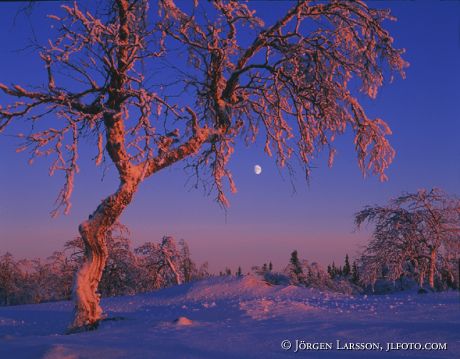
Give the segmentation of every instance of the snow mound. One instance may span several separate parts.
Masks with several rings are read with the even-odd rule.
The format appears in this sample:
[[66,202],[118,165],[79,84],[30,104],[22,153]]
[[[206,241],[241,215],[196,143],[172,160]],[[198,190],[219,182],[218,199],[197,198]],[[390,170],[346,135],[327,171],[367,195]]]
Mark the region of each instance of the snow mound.
[[174,323],[179,326],[189,326],[193,324],[193,321],[186,317],[182,316],[174,320]]
[[189,300],[199,301],[206,300],[215,300],[232,298],[251,295],[250,296],[267,294],[271,289],[273,287],[264,281],[253,276],[246,276],[241,278],[230,277],[226,278],[212,278],[195,283],[186,294],[186,299]]
[[56,346],[52,346],[52,348],[44,354],[43,359],[78,359],[80,356],[74,353],[73,353],[67,348],[62,345],[54,345]]
[[315,310],[316,308],[308,304],[301,302],[295,302],[297,301],[286,303],[285,301],[263,299],[259,300],[256,300],[241,302],[239,306],[240,309],[253,319],[258,320],[264,320],[272,318],[281,317],[298,316],[310,311]]

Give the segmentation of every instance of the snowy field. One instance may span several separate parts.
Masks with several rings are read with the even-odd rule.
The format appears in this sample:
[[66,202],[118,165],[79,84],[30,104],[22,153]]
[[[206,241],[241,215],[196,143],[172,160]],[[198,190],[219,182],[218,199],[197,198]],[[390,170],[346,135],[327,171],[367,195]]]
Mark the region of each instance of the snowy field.
[[[68,302],[61,302],[0,308],[0,359],[40,358],[51,359],[104,358],[161,358],[282,358],[286,357],[325,358],[375,357],[384,358],[460,358],[460,294],[455,292],[420,295],[414,293],[403,293],[384,296],[348,296],[289,286],[271,286],[253,277],[240,278],[216,278],[141,295],[105,299],[102,304],[111,319],[103,322],[98,331],[64,336],[66,326],[70,319],[72,304]],[[440,343],[447,343],[447,350],[398,350],[386,351],[387,342]],[[378,343],[384,350],[338,350],[337,341],[342,348],[351,343]],[[288,339],[292,345],[291,350],[283,350],[280,343]],[[305,349],[307,345],[320,346],[321,342],[324,350]],[[298,352],[294,353],[301,340],[305,341]]]

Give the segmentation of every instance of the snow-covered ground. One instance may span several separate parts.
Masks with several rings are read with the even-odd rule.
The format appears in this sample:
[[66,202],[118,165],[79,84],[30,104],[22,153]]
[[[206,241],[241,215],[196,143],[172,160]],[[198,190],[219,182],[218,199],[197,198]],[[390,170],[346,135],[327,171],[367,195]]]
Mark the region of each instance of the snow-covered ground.
[[[402,293],[383,296],[350,296],[290,286],[271,286],[251,276],[241,278],[219,277],[136,296],[104,299],[102,304],[111,319],[103,322],[97,331],[70,335],[63,334],[71,314],[71,302],[61,302],[0,308],[0,359],[41,358],[51,359],[160,358],[281,358],[285,357],[328,358],[371,357],[392,358],[399,357],[446,358],[460,358],[460,297],[458,292],[434,293],[419,295],[415,293]],[[447,343],[447,350],[430,351],[424,350],[398,350],[386,352],[386,342]],[[337,339],[342,348],[348,343],[380,343],[383,350],[337,350]],[[296,353],[296,340],[312,347],[324,342],[323,347],[333,346],[328,350],[300,350]],[[291,350],[283,350],[280,343],[288,339],[292,345]]]

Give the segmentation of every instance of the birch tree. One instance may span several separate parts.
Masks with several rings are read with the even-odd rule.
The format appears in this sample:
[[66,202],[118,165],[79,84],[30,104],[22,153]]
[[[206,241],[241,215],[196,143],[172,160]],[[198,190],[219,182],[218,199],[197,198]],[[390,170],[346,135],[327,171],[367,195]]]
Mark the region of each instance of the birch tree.
[[149,284],[145,287],[153,289],[163,288],[172,284],[182,284],[184,281],[184,274],[181,270],[181,267],[185,258],[181,255],[181,251],[177,246],[173,237],[169,236],[164,236],[160,244],[148,242],[135,249],[136,254],[140,257],[141,266],[146,270]]
[[459,247],[460,237],[460,200],[454,196],[450,196],[439,188],[435,188],[430,190],[420,190],[415,193],[407,193],[403,195],[396,200],[396,204],[410,211],[417,218],[418,228],[423,245],[426,250],[425,257],[429,264],[428,273],[428,281],[431,288],[435,287],[435,276],[439,271],[441,262],[446,258],[447,262],[451,258],[460,259]]
[[[265,153],[276,158],[278,166],[285,166],[294,153],[299,156],[308,177],[313,159],[322,148],[328,150],[330,166],[335,154],[333,140],[348,129],[354,133],[354,143],[359,165],[364,173],[370,172],[383,178],[395,154],[386,137],[392,132],[386,122],[379,118],[369,118],[352,89],[356,88],[373,99],[384,82],[384,71],[403,75],[407,63],[400,57],[403,51],[394,47],[392,38],[383,25],[383,21],[393,19],[387,10],[369,8],[363,1],[312,2],[301,0],[290,3],[291,7],[274,22],[266,24],[251,7],[251,2],[218,0],[177,3],[172,0],[113,0],[106,11],[92,12],[81,9],[79,5],[63,5],[61,14],[49,16],[56,21],[56,36],[38,50],[48,80],[42,84],[0,84],[0,88],[8,102],[0,108],[0,131],[15,130],[15,123],[28,118],[32,126],[29,134],[18,134],[24,141],[19,150],[29,150],[32,157],[52,156],[51,174],[61,170],[66,179],[53,214],[68,213],[79,161],[79,149],[88,143],[84,138],[94,138],[97,166],[105,160],[114,164],[119,180],[119,187],[103,201],[78,228],[85,245],[84,259],[74,282],[75,314],[71,329],[78,330],[95,328],[102,317],[97,289],[107,258],[105,234],[131,202],[140,184],[163,169],[183,160],[198,174],[209,173],[218,202],[227,207],[227,184],[234,193],[236,187],[227,165],[239,136],[251,144],[259,135],[265,142]],[[178,65],[177,50],[187,54],[187,63]],[[46,119],[55,120],[54,125],[48,128]]]
[[430,190],[423,189],[413,193],[406,193],[392,200],[385,206],[367,207],[356,214],[355,219],[358,228],[366,222],[375,224],[372,234],[372,238],[361,258],[363,277],[370,283],[377,279],[377,273],[386,270],[388,279],[395,280],[407,273],[414,266],[417,273],[420,287],[422,287],[427,277],[429,286],[434,290],[435,284],[435,276],[442,268],[452,272],[452,262],[456,262],[460,255],[460,200],[452,196],[447,195],[444,191],[436,188]]

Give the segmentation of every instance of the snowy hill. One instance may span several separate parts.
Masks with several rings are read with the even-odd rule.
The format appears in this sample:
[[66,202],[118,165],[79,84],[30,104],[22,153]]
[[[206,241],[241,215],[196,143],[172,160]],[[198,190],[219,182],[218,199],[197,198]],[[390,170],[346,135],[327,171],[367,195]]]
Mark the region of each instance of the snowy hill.
[[[215,278],[131,297],[115,297],[102,300],[102,304],[111,319],[103,322],[98,331],[69,335],[63,335],[70,318],[72,303],[62,302],[0,308],[0,359],[42,358],[46,359],[121,358],[281,358],[288,357],[329,358],[370,357],[393,358],[405,357],[440,358],[457,358],[460,351],[460,295],[455,292],[427,294],[403,293],[384,296],[350,296],[291,286],[271,286],[256,278],[248,276],[243,278],[225,277]],[[397,350],[386,352],[387,342],[447,343],[447,350]],[[348,343],[380,343],[383,350],[346,350]],[[291,350],[283,350],[280,343],[288,339],[292,345]],[[309,342],[311,346],[323,346],[323,350],[304,349]],[[294,353],[301,339],[306,341],[299,352]]]

